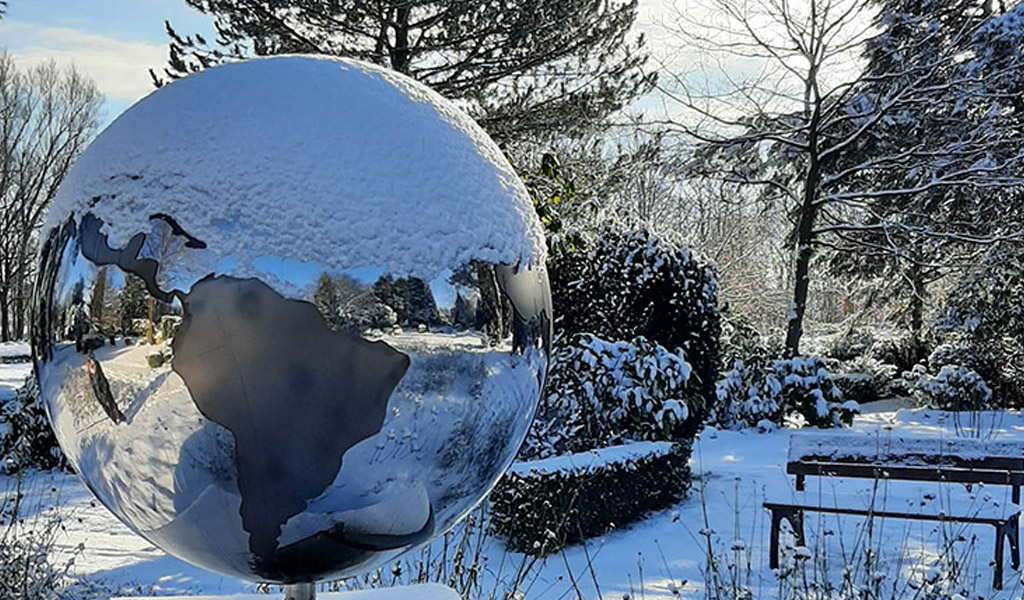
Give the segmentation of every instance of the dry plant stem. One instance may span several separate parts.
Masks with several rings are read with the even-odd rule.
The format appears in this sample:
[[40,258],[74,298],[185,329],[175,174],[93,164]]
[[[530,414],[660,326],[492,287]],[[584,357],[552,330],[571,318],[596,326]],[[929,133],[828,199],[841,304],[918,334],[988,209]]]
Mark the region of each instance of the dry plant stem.
[[598,600],[603,600],[603,598],[593,565],[589,552],[586,541],[582,542],[582,548],[586,559],[588,571],[589,573],[597,595]]
[[583,600],[582,594],[577,584],[571,567],[567,559],[564,549],[559,552],[559,554],[562,559],[573,590],[575,593],[578,600]]

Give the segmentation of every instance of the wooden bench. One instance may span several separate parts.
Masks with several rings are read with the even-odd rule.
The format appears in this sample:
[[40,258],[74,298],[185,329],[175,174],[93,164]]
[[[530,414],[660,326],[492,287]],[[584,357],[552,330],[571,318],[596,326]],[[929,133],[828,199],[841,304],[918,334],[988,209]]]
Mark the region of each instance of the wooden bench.
[[[796,491],[804,491],[808,476],[899,481],[944,482],[972,485],[979,484],[1009,486],[1013,505],[1020,505],[1020,487],[1024,482],[1024,446],[986,443],[972,440],[911,439],[907,444],[900,443],[911,438],[900,438],[884,444],[867,436],[794,434],[791,438],[790,453],[786,473],[796,476]],[[779,531],[782,520],[788,521],[798,545],[805,545],[802,515],[806,512],[887,518],[992,525],[995,529],[995,554],[994,589],[1002,589],[1004,546],[1009,542],[1012,568],[1020,568],[1019,528],[1020,510],[1016,507],[1005,514],[991,516],[878,510],[873,507],[860,508],[803,503],[764,502],[764,507],[771,512],[770,551],[770,568],[777,569],[779,562]],[[998,456],[981,456],[983,451],[997,451]],[[869,455],[873,443],[875,456]]]

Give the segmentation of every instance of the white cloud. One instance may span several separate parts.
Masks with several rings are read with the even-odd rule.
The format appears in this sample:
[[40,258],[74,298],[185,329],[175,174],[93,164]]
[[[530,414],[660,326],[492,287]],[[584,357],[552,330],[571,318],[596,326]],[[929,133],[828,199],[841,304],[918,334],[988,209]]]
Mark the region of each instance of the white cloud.
[[5,19],[0,26],[0,32],[9,52],[19,65],[29,66],[41,63],[51,59],[62,65],[73,65],[81,72],[93,78],[109,101],[124,103],[137,100],[154,89],[148,73],[149,68],[159,68],[166,62],[167,46],[125,41],[68,28],[46,27]]

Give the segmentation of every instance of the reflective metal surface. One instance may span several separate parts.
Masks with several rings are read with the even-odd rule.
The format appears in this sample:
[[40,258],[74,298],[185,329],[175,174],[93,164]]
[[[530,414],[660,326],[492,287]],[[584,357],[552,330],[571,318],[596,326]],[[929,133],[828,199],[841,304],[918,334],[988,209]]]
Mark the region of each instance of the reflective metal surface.
[[[550,303],[544,270],[475,263],[458,266],[434,281],[360,274],[321,278],[306,298],[286,298],[261,280],[214,273],[193,282],[174,279],[174,260],[217,241],[191,241],[158,219],[123,248],[110,248],[90,214],[79,222],[72,218],[45,241],[34,338],[41,386],[61,445],[87,485],[106,506],[137,532],[178,557],[222,573],[268,581],[305,581],[378,563],[445,530],[477,502],[512,459],[526,431],[543,381],[550,333]],[[146,257],[143,247],[181,247],[161,261]]]
[[87,486],[105,506],[138,533],[175,556],[216,572],[253,580],[293,584],[361,572],[440,534],[479,502],[514,457],[530,423],[545,376],[551,333],[551,302],[544,268],[471,261],[451,265],[430,282],[381,268],[340,269],[324,265],[315,279],[308,278],[311,263],[267,255],[262,276],[235,273],[227,260],[202,273],[209,255],[230,256],[239,232],[201,240],[180,224],[181,215],[153,213],[146,228],[121,245],[109,243],[102,219],[91,213],[71,214],[44,237],[34,308],[33,345],[42,394],[61,446]]

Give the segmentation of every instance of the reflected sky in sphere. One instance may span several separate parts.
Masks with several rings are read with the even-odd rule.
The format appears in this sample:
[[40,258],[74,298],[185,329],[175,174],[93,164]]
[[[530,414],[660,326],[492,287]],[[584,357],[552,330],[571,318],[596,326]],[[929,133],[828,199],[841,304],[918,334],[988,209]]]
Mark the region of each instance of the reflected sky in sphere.
[[[287,57],[227,65],[199,74],[153,93],[104,132],[74,166],[57,197],[44,229],[38,284],[33,302],[33,347],[44,401],[62,448],[91,492],[127,525],[169,553],[210,570],[251,580],[290,583],[357,574],[441,534],[476,505],[511,462],[529,426],[547,371],[552,314],[541,237],[526,191],[497,149],[472,121],[434,93],[404,78],[355,61]],[[400,159],[404,164],[382,181],[381,163]]]

